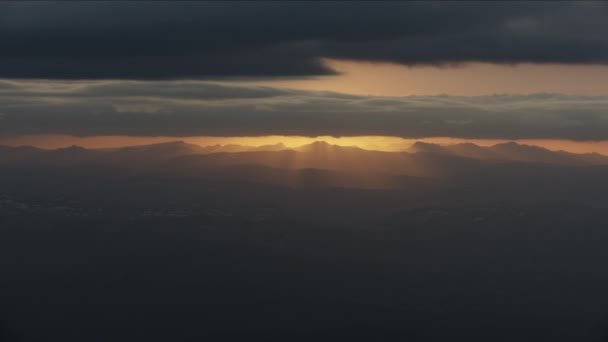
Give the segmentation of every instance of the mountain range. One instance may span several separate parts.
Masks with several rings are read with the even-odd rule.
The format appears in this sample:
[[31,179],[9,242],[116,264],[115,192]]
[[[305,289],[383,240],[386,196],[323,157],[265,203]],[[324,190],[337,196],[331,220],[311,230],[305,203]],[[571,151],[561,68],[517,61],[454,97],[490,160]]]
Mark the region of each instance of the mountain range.
[[[35,160],[58,163],[71,161],[75,162],[84,161],[120,161],[135,157],[144,160],[159,160],[190,155],[204,155],[220,153],[239,153],[239,157],[248,159],[244,153],[257,152],[272,152],[287,151],[303,153],[314,155],[320,161],[326,157],[328,163],[345,162],[350,158],[379,159],[384,159],[389,156],[420,154],[447,156],[499,162],[504,161],[509,161],[563,165],[601,165],[608,164],[608,156],[595,153],[576,154],[564,151],[554,151],[537,146],[508,142],[485,147],[470,143],[465,143],[446,145],[422,142],[417,142],[402,152],[389,152],[363,149],[358,147],[335,145],[319,141],[293,148],[288,147],[282,143],[259,146],[248,146],[235,144],[202,146],[181,141],[116,148],[96,149],[88,149],[77,146],[72,146],[53,150],[49,150],[28,146],[11,147],[7,146],[0,146],[0,161],[13,160]],[[336,155],[338,160],[330,161],[332,155]],[[251,157],[258,157],[261,155],[251,154]]]
[[224,145],[202,146],[176,141],[165,143],[109,149],[90,149],[74,146],[52,150],[46,150],[27,146],[17,147],[0,146],[0,164],[7,166],[54,166],[58,167],[101,166],[120,169],[132,175],[153,175],[166,177],[193,178],[215,180],[234,180],[267,183],[285,186],[366,188],[407,189],[436,186],[440,180],[445,184],[489,184],[493,186],[498,182],[516,182],[520,184],[556,179],[560,182],[572,182],[604,171],[604,166],[608,166],[608,157],[596,153],[578,154],[561,151],[552,151],[540,147],[518,144],[513,142],[484,147],[469,143],[450,145],[442,145],[417,142],[403,152],[373,151],[351,146],[339,146],[320,141],[290,149],[282,144],[253,147],[238,145]]

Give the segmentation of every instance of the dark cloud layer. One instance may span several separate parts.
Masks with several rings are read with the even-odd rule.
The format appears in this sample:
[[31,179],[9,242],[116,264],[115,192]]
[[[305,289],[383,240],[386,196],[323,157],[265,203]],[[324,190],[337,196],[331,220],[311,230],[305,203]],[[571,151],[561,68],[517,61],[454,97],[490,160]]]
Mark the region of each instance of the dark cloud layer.
[[44,82],[0,81],[0,136],[6,137],[28,134],[67,134],[79,136],[105,135],[158,136],[252,136],[271,135],[336,136],[383,135],[416,138],[429,137],[492,138],[500,139],[543,138],[585,140],[608,140],[608,97],[547,94],[478,96],[474,97],[439,96],[380,97],[347,95],[328,92],[315,92],[259,87],[250,87],[192,81],[137,82],[133,81]]
[[522,62],[608,64],[608,4],[599,2],[515,2],[509,3],[483,2],[413,2],[409,3],[383,2],[354,3],[350,2],[172,2],[62,2],[0,2],[0,78],[96,79],[183,79],[237,77],[301,77],[334,73],[320,62],[320,58],[331,58],[399,63],[406,65],[459,63],[477,61],[496,63],[517,63]]

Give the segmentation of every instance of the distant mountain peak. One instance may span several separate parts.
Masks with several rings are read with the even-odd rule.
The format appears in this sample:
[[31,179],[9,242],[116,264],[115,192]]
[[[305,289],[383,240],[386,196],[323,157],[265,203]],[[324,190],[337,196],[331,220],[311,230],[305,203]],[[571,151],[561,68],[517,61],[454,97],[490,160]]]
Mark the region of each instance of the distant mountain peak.
[[274,144],[270,144],[253,147],[248,150],[257,151],[277,151],[289,149],[286,145],[281,142]]
[[324,141],[315,141],[313,142],[308,144],[302,145],[297,148],[297,150],[315,150],[327,148],[334,146]]
[[72,145],[70,146],[64,147],[56,149],[56,151],[63,151],[67,152],[74,151],[74,152],[79,151],[86,151],[87,149],[81,146],[76,145]]
[[413,153],[422,152],[441,152],[442,150],[442,146],[438,144],[434,143],[429,143],[420,141],[416,141],[415,143],[410,146],[407,150],[407,152]]
[[361,151],[365,150],[355,146],[344,146],[331,144],[327,142],[323,141],[314,141],[314,142],[297,147],[295,150],[303,152],[315,152],[344,151],[351,150],[349,151],[357,150]]
[[540,151],[553,152],[543,147],[532,145],[522,144],[512,141],[508,141],[510,142],[500,143],[492,146],[491,148],[498,149],[504,148],[511,149],[535,151]]
[[505,142],[496,144],[496,145],[511,146],[519,146],[521,145],[514,141],[507,141],[509,142]]
[[158,143],[141,145],[126,146],[118,149],[150,149],[168,147],[181,147],[200,148],[200,146],[195,144],[187,143],[181,140],[178,140],[174,141],[162,142]]
[[508,142],[498,143],[492,146],[496,146],[515,147],[531,147],[543,149],[544,148],[534,145],[530,145],[518,143],[514,141],[506,141]]
[[152,146],[150,147],[157,146],[193,146],[200,147],[199,145],[188,143],[182,140],[175,140],[177,141],[172,141],[159,143],[155,144],[147,145],[144,146]]
[[464,142],[462,143],[458,143],[451,146],[455,146],[468,147],[475,148],[482,148],[482,147],[476,144],[469,142]]
[[329,142],[323,141],[318,140],[313,142],[307,145],[311,146],[337,146],[327,143]]
[[201,146],[195,144],[187,143],[178,139],[177,141],[162,142],[153,144],[131,146],[110,150],[117,153],[129,155],[133,157],[140,157],[143,155],[148,155],[160,158],[165,157],[171,157],[175,156],[202,153],[203,149]]

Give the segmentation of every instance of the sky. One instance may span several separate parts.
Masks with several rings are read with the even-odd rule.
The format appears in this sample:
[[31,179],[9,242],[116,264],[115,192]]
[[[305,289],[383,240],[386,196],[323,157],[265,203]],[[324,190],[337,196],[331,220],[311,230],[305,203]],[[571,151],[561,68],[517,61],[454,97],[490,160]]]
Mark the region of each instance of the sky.
[[603,65],[532,64],[526,63],[509,65],[473,62],[458,66],[448,67],[424,66],[413,67],[397,64],[332,60],[323,61],[333,69],[339,71],[339,75],[328,77],[318,77],[307,79],[258,81],[251,83],[270,86],[309,90],[327,90],[360,95],[391,96],[430,95],[446,94],[462,96],[473,96],[499,94],[518,94],[553,93],[602,96],[608,94],[608,67]]
[[608,151],[608,3],[598,2],[147,2],[18,2],[0,2],[0,144],[29,144],[50,148],[72,143],[97,147],[170,140],[198,141],[203,144],[236,142],[254,144],[282,141],[293,144],[316,139],[388,149],[418,140],[445,142],[474,141],[482,144],[511,140],[576,151]]

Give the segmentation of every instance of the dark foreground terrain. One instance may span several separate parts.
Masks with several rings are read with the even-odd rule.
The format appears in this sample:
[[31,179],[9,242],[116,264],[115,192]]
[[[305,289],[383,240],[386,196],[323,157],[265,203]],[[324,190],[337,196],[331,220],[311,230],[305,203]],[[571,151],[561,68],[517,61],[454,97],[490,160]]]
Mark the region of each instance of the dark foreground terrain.
[[[136,174],[111,166],[30,164],[5,163],[0,171],[0,341],[288,341],[608,341],[608,197],[602,168],[576,169],[539,165],[505,164],[482,177],[483,168],[461,169],[460,181],[408,179],[407,187],[391,189],[363,189],[329,186],[314,186],[314,182],[298,187],[248,180],[196,178],[166,174]],[[572,180],[572,173],[583,173],[587,176]]]

